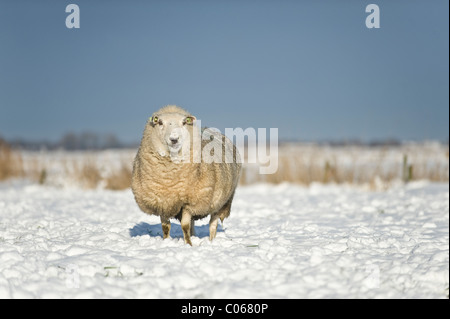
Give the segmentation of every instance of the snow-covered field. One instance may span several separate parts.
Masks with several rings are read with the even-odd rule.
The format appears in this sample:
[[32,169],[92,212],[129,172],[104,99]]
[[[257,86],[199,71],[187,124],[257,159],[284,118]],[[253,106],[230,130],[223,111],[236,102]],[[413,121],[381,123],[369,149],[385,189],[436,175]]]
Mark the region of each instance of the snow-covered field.
[[231,213],[213,242],[209,242],[207,220],[198,221],[192,247],[183,243],[180,224],[173,224],[170,239],[163,240],[160,221],[139,211],[131,191],[85,190],[79,188],[43,186],[15,180],[0,183],[0,298],[447,298],[449,283],[449,183],[412,182],[406,185],[398,185],[382,191],[370,191],[360,187],[312,184],[309,188],[290,184],[239,186]]

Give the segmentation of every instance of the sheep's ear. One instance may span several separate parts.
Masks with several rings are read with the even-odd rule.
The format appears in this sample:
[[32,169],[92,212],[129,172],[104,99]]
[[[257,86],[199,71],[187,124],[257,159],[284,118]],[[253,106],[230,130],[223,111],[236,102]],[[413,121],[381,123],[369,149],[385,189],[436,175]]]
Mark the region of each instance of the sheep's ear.
[[161,120],[156,116],[153,116],[149,118],[148,121],[151,124],[149,125],[155,126],[157,124],[161,124]]
[[183,124],[184,122],[184,124],[193,125],[193,124],[196,119],[196,117],[194,116],[187,116],[184,120]]

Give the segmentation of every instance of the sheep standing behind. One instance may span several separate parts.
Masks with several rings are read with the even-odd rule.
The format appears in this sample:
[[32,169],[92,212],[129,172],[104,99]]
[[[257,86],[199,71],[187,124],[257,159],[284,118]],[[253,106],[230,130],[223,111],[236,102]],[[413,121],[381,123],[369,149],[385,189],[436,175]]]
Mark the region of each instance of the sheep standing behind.
[[[192,245],[190,236],[194,234],[194,220],[210,215],[209,229],[210,233],[210,240],[215,239],[219,217],[223,223],[223,219],[229,216],[234,193],[240,176],[241,166],[240,159],[237,149],[228,138],[219,133],[206,129],[203,133],[203,139],[200,133],[200,128],[195,125],[196,118],[184,110],[176,106],[169,105],[154,113],[149,119],[145,127],[141,143],[133,164],[132,183],[132,189],[137,203],[141,210],[147,214],[160,216],[164,239],[170,236],[170,218],[175,218],[181,221],[181,226],[185,242]],[[211,150],[215,151],[211,158]]]

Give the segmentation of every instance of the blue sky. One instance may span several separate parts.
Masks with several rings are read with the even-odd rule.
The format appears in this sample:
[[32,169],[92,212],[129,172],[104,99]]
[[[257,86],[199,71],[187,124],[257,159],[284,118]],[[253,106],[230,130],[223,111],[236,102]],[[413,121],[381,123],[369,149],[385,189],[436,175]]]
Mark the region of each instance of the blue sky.
[[[223,129],[227,127],[278,127],[280,139],[321,140],[359,139],[365,141],[390,138],[405,140],[449,139],[449,3],[445,0],[421,1],[337,1],[251,0],[209,1],[205,0],[179,1],[11,1],[0,0],[0,137],[58,141],[63,133],[88,131],[116,134],[122,141],[136,141],[140,139],[146,120],[156,109],[168,104],[176,104],[185,108],[202,120],[202,124]],[[370,2],[379,5],[381,29],[367,29],[365,8]],[[70,2],[80,6],[80,29],[67,29],[65,8]]]

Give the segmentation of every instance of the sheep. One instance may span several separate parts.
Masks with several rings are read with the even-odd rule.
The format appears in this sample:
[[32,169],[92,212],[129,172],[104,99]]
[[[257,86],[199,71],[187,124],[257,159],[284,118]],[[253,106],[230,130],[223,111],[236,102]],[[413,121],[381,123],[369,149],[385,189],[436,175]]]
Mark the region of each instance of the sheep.
[[[231,206],[241,171],[241,161],[237,149],[230,140],[220,133],[204,128],[202,135],[196,122],[197,118],[178,106],[168,105],[155,112],[149,119],[145,127],[140,145],[133,163],[132,180],[132,190],[136,201],[140,209],[145,213],[152,215],[160,216],[163,235],[164,240],[169,237],[171,225],[170,218],[175,218],[180,221],[185,243],[192,246],[191,235],[195,235],[194,230],[194,221],[210,215],[209,228],[209,238],[211,242],[216,236],[219,217],[221,222],[230,215]],[[211,149],[215,151],[211,158]]]

